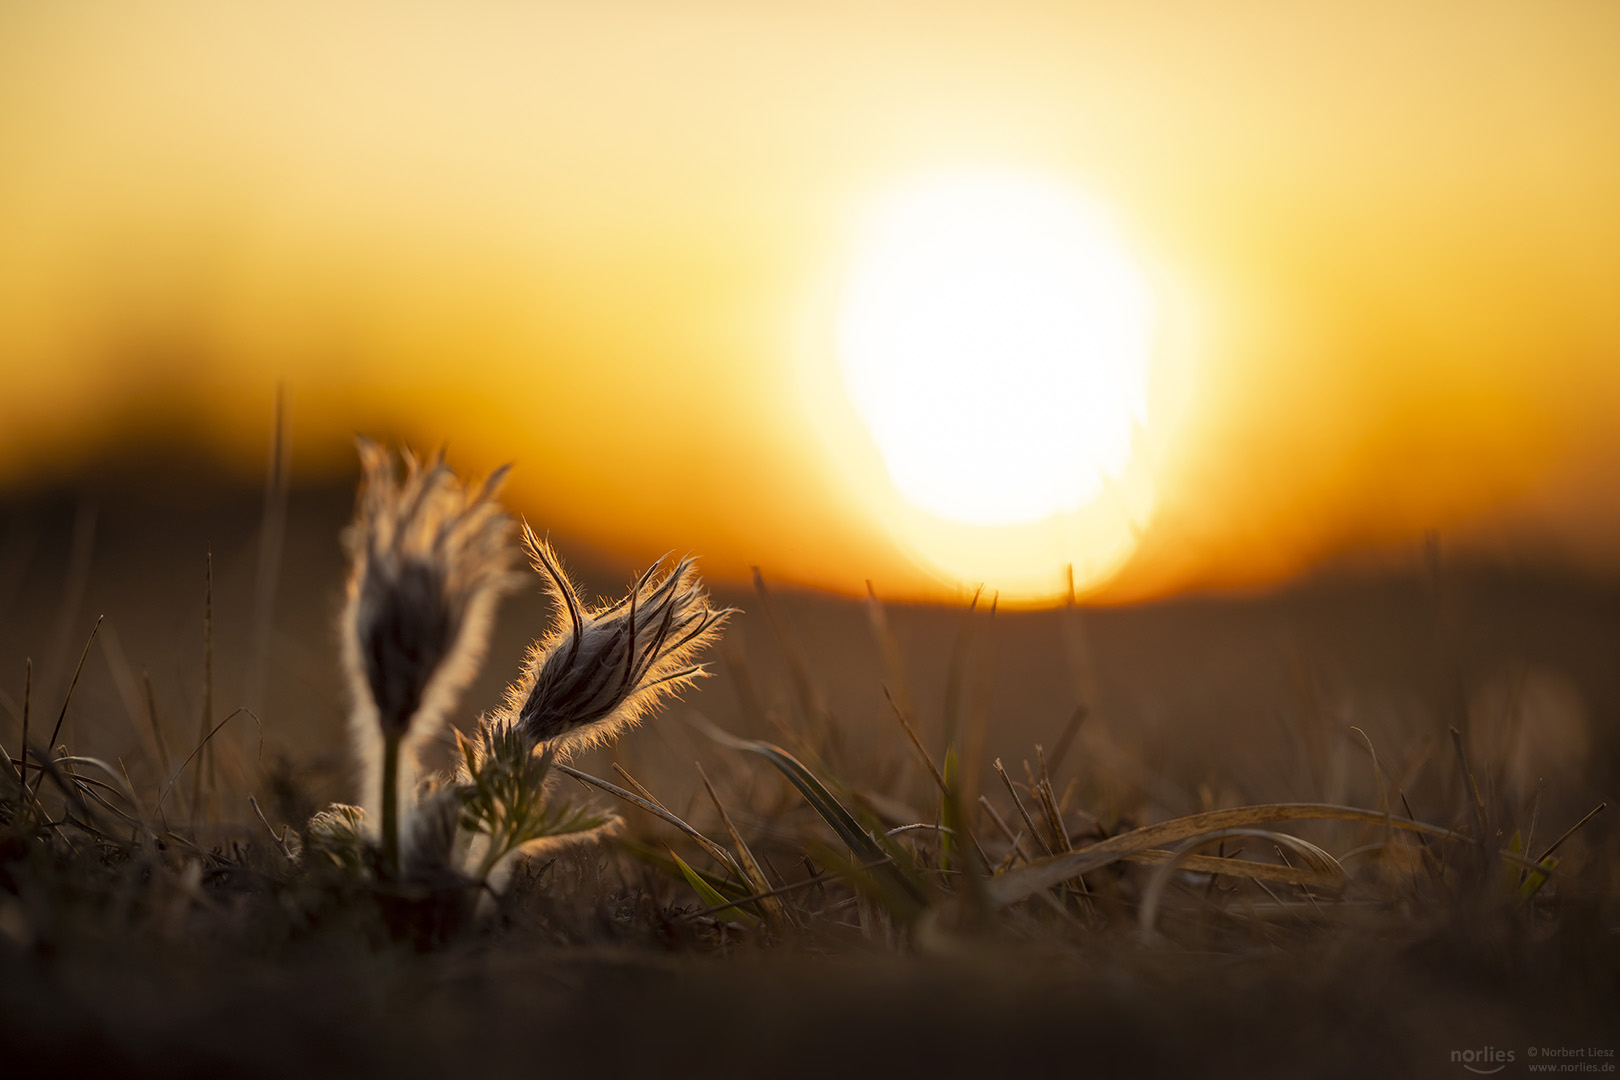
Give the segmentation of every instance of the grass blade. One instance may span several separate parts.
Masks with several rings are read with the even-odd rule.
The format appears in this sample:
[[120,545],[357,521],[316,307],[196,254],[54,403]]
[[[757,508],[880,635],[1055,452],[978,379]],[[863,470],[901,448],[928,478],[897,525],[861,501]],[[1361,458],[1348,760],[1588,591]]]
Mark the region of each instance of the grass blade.
[[1285,803],[1244,807],[1200,813],[1137,829],[1070,853],[1047,857],[1000,875],[988,884],[989,899],[1000,907],[1015,903],[1054,885],[1141,852],[1220,830],[1296,821],[1341,820],[1383,825],[1386,821],[1400,829],[1471,843],[1470,838],[1446,829],[1362,809],[1325,804]]
[[669,823],[690,837],[719,862],[730,867],[733,863],[725,849],[659,804],[592,775],[582,772],[564,764],[554,762],[552,768],[584,783],[594,786]]
[[774,887],[769,881],[720,800],[717,792],[702,766],[697,764],[699,776],[732,840],[736,856],[736,863],[743,877],[760,897],[759,904],[764,913],[767,924],[773,931],[780,931],[786,920],[785,910],[773,894]]
[[756,916],[742,907],[732,903],[670,848],[669,854],[684,878],[697,894],[705,905],[711,909],[734,909],[750,921],[756,923],[760,921]]
[[1314,884],[1336,889],[1342,889],[1348,878],[1341,864],[1321,848],[1300,838],[1272,830],[1238,827],[1203,833],[1187,840],[1159,865],[1144,891],[1139,911],[1139,930],[1144,937],[1151,938],[1156,933],[1154,928],[1159,904],[1175,870],[1181,867],[1198,847],[1229,837],[1254,837],[1269,840],[1277,844],[1293,848],[1308,860],[1319,864],[1318,877]]
[[770,761],[793,785],[817,813],[834,831],[861,863],[879,863],[871,873],[881,881],[896,913],[909,920],[927,905],[927,894],[922,887],[905,874],[893,860],[891,849],[874,838],[810,770],[784,749],[763,741],[739,739],[698,717],[699,728],[721,745],[758,754]]

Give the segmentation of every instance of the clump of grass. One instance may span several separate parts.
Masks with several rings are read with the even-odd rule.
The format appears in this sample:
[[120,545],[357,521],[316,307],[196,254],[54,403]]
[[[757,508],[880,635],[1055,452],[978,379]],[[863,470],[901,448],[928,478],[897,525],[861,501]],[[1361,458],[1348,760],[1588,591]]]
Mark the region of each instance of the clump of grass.
[[[1051,774],[1085,722],[1086,706],[1076,708],[1050,760],[1038,744],[1019,778],[998,759],[993,762],[1002,793],[979,794],[966,775],[983,742],[982,723],[972,715],[955,723],[961,700],[970,697],[965,624],[947,677],[945,744],[936,758],[898,694],[886,692],[890,711],[933,796],[918,809],[834,766],[830,733],[793,732],[794,752],[768,741],[738,738],[699,718],[695,726],[723,748],[764,759],[790,786],[819,827],[762,823],[763,835],[746,839],[707,774],[700,775],[725,836],[707,835],[615,765],[628,788],[571,769],[567,771],[672,826],[698,847],[681,855],[627,839],[624,848],[683,884],[730,932],[768,939],[807,933],[815,940],[841,928],[903,950],[929,950],[964,934],[1013,934],[1057,945],[1102,940],[1113,927],[1145,942],[1242,949],[1245,941],[1282,939],[1308,925],[1323,935],[1364,921],[1370,908],[1386,912],[1390,928],[1409,927],[1396,912],[1428,912],[1446,922],[1534,921],[1556,879],[1558,847],[1607,806],[1601,803],[1544,850],[1535,854],[1503,808],[1487,813],[1467,760],[1459,752],[1457,791],[1467,793],[1448,820],[1422,821],[1388,787],[1376,752],[1363,731],[1348,729],[1365,748],[1380,799],[1374,808],[1321,802],[1268,802],[1208,809],[1139,824],[1116,808],[1083,806],[1074,781],[1060,792]],[[891,671],[900,667],[883,618],[871,619]],[[775,854],[805,866],[796,879],[763,869]],[[759,595],[776,630],[786,625],[762,588]],[[1330,844],[1295,834],[1301,825],[1338,839]]]

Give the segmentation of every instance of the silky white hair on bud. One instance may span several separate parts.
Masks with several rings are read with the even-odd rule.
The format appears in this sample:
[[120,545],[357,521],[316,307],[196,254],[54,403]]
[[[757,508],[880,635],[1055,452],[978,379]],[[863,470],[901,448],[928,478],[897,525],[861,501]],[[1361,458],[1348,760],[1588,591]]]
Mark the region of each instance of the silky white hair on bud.
[[660,701],[709,673],[694,658],[716,640],[732,609],[712,609],[691,558],[683,558],[655,581],[662,560],[642,574],[623,600],[593,608],[586,607],[551,547],[524,523],[524,545],[536,570],[542,575],[558,613],[555,627],[529,649],[519,679],[510,686],[499,719],[520,729],[533,744],[552,750],[562,759],[607,742],[644,717]]
[[478,486],[462,483],[440,457],[425,465],[405,450],[402,477],[389,450],[363,437],[357,442],[363,470],[354,522],[342,537],[351,563],[341,624],[342,657],[352,700],[351,731],[362,767],[363,805],[375,809],[384,786],[384,750],[392,741],[407,767],[413,762],[415,742],[439,727],[477,671],[484,654],[499,595],[510,583],[510,519],[495,498],[507,472],[499,469]]

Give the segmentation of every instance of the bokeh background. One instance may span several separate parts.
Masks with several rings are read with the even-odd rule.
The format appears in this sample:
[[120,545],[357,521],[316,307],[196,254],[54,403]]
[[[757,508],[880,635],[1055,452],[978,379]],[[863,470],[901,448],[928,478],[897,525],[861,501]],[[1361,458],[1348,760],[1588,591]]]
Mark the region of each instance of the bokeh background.
[[1089,585],[1103,601],[1156,598],[1201,588],[1275,584],[1330,562],[1413,563],[1426,530],[1479,557],[1614,576],[1620,562],[1620,148],[1620,9],[1605,1],[1366,3],[1351,9],[1251,0],[1219,5],[826,3],[802,10],[742,4],[289,3],[251,8],[179,1],[61,4],[6,0],[0,21],[0,489],[18,499],[115,474],[175,490],[200,478],[261,485],[281,386],[294,487],[347,480],[356,430],[449,448],[472,471],[515,460],[511,501],[532,519],[628,562],[690,547],[718,581],[744,582],[753,563],[785,581],[859,595],[870,578],[892,597],[957,598],[975,582],[920,563],[865,496],[882,470],[832,380],[831,324],[860,206],[886,184],[966,164],[1032,169],[1084,192],[1112,216],[1160,297],[1159,353],[1171,405],[1151,421],[1156,506],[1121,574]]

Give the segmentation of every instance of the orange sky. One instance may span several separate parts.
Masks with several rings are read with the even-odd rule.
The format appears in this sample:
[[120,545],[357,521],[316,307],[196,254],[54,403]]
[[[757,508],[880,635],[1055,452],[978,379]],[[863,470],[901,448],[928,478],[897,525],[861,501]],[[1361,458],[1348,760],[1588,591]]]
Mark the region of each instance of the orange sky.
[[949,595],[950,577],[918,563],[850,469],[870,454],[826,395],[832,302],[860,207],[886,184],[967,163],[1039,170],[1106,205],[1160,293],[1166,406],[1150,422],[1154,506],[1135,556],[1105,595],[1130,598],[1193,586],[1269,582],[1349,551],[1410,550],[1427,527],[1489,553],[1563,557],[1612,573],[1620,562],[1620,8],[1613,3],[1109,4],[824,3],[800,12],[749,4],[283,3],[249,14],[212,3],[119,3],[0,5],[0,488],[70,472],[138,437],[185,435],[249,477],[260,476],[274,385],[288,386],[296,469],[308,479],[351,467],[350,432],[394,430],[476,469],[514,458],[513,503],[537,520],[635,558],[691,547],[724,577],[759,562],[781,579],[855,590],[870,576],[889,594]]

